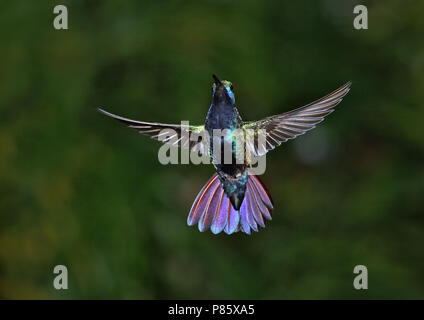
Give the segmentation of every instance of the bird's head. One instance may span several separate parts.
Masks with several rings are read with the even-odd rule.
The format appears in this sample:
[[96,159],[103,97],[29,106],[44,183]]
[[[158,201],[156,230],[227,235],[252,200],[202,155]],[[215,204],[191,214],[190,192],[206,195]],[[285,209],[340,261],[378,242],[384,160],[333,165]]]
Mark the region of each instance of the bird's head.
[[228,103],[235,104],[235,98],[233,88],[234,90],[232,83],[228,81],[224,80],[219,80],[217,76],[214,73],[212,76],[214,80],[214,82],[212,88],[212,93],[213,99],[215,103],[227,102]]

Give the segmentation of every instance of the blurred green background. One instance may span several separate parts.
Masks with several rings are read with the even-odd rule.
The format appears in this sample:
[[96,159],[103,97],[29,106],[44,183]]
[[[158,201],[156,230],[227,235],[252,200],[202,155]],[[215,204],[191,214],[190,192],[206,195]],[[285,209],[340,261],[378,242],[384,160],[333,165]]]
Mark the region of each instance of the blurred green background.
[[[424,1],[361,1],[369,10],[369,30],[353,29],[353,8],[359,1],[229,1],[28,1],[4,1],[0,6],[0,298],[116,299],[207,299],[424,298],[424,217],[423,213],[424,161],[424,79]],[[159,144],[94,111],[93,107],[101,106],[109,111],[135,119],[173,123],[189,119],[193,125],[203,123],[210,103],[211,73],[234,82],[237,103],[244,119],[251,120],[290,110],[321,97],[350,80],[353,87],[338,109],[313,131],[267,154],[267,172],[261,177],[276,203],[272,222],[253,236],[204,233],[186,225],[187,215],[196,194],[213,173],[212,166],[179,165],[161,166],[157,158]],[[69,267],[69,290],[53,290],[53,268],[60,263]],[[60,3],[68,6],[69,30],[53,29],[53,8]],[[369,274],[369,290],[353,290],[354,265],[367,265]]]

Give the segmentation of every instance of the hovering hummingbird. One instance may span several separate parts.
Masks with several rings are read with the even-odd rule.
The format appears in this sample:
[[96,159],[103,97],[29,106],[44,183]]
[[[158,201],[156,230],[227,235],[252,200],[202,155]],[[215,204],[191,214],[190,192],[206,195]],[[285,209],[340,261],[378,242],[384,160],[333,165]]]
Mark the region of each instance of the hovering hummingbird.
[[[213,160],[217,158],[222,159],[222,150],[226,150],[226,145],[232,144],[232,160],[230,164],[220,161],[213,161],[216,172],[203,187],[197,196],[191,208],[187,221],[190,226],[197,224],[200,231],[205,231],[210,228],[213,233],[217,234],[223,231],[228,234],[240,231],[250,235],[251,230],[258,231],[258,226],[265,227],[265,220],[271,220],[271,212],[273,208],[273,203],[269,194],[257,176],[247,173],[251,163],[249,153],[259,157],[290,139],[293,139],[312,129],[327,116],[349,91],[351,82],[347,83],[328,95],[309,104],[294,110],[255,121],[244,122],[240,116],[236,106],[234,88],[231,82],[224,80],[219,80],[217,76],[213,75],[214,82],[212,86],[212,101],[204,125],[198,126],[155,123],[133,120],[116,115],[99,108],[97,110],[126,124],[131,128],[162,142],[170,144],[209,155]],[[234,161],[238,158],[237,150],[234,146],[236,140],[231,132],[246,132],[255,143],[246,144],[247,151],[243,161]],[[230,133],[230,137],[220,137],[221,149],[216,151],[216,144],[212,143],[213,139],[206,140],[196,143],[186,138],[191,134],[199,134],[206,133],[212,138],[216,129],[225,130]],[[175,134],[165,139],[161,138],[161,133],[167,130],[172,130]],[[260,133],[265,135],[264,143],[258,143]]]

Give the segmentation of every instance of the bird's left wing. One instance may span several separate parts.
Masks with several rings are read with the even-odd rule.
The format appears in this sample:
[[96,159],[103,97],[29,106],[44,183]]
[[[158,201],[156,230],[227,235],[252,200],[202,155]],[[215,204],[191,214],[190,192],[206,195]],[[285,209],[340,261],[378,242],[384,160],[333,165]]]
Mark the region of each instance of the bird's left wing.
[[149,136],[154,139],[170,145],[188,149],[195,152],[199,152],[202,154],[207,154],[206,144],[204,141],[204,126],[196,126],[186,125],[168,124],[148,122],[134,120],[122,117],[108,112],[100,108],[97,108],[98,111],[110,117],[118,120],[126,124],[130,128],[134,129],[140,132],[141,134]]
[[243,127],[245,130],[248,149],[256,156],[261,156],[290,139],[293,139],[312,129],[334,110],[334,108],[348,92],[350,88],[351,82],[349,82],[331,93],[309,104],[285,113],[268,117],[258,121],[245,122]]

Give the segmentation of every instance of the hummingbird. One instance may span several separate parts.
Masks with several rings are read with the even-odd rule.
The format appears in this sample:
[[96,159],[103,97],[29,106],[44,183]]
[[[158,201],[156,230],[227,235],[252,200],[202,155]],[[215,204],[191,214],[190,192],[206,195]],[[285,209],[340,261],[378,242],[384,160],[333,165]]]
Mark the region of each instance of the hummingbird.
[[[243,121],[237,109],[233,84],[229,81],[220,79],[214,74],[212,88],[212,100],[206,118],[205,124],[195,126],[138,121],[116,115],[99,108],[98,111],[121,122],[145,135],[165,143],[208,155],[213,161],[215,172],[198,194],[190,210],[186,223],[190,226],[197,224],[199,231],[203,232],[210,229],[212,233],[217,234],[223,231],[227,234],[242,232],[250,235],[252,231],[258,232],[259,227],[265,228],[265,221],[273,219],[271,214],[274,208],[273,202],[267,190],[257,176],[248,172],[251,162],[250,154],[257,157],[261,156],[285,142],[301,135],[312,129],[333,111],[350,89],[351,81],[347,83],[329,94],[313,102],[293,110],[254,121]],[[245,144],[246,154],[241,162],[238,152],[236,134],[243,134],[254,142]],[[231,161],[227,163],[220,160],[224,157],[223,151],[231,149]],[[196,142],[186,138],[195,133],[201,137],[214,137],[207,139],[203,138]],[[227,134],[219,136],[216,140],[215,130],[224,130]],[[163,132],[173,132],[163,139]],[[261,144],[259,138],[262,133],[264,138]]]

